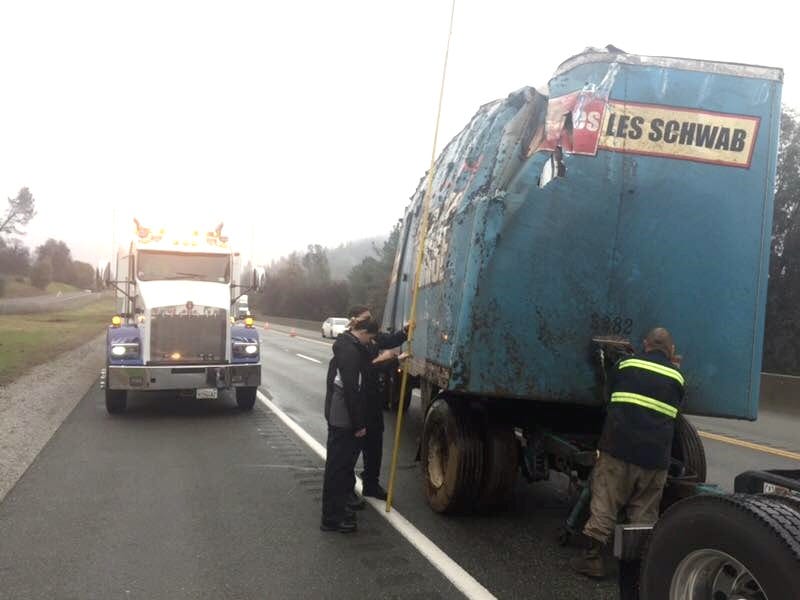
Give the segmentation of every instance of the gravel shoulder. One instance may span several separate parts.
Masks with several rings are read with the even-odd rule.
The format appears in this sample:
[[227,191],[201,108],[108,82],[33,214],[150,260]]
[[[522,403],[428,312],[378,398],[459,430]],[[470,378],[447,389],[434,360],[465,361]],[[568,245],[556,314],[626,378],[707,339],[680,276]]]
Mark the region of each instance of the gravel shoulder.
[[0,388],[0,502],[15,484],[61,424],[96,380],[104,364],[104,333],[82,345],[61,355],[53,361],[35,367],[9,385]]

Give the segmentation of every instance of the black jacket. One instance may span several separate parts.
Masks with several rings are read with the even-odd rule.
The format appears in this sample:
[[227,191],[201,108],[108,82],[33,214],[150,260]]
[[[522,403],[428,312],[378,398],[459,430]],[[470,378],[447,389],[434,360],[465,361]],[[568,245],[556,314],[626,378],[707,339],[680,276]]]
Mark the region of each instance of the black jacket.
[[669,468],[675,420],[684,398],[684,385],[682,373],[662,353],[657,351],[624,359],[615,366],[611,387],[611,397],[601,438],[599,448],[618,459],[648,469],[658,470]]
[[[403,330],[393,333],[379,332],[376,336],[371,344],[367,347],[372,361],[377,358],[381,351],[387,349],[395,348],[402,345],[407,339],[407,333]],[[368,398],[372,399],[379,393],[378,376],[380,370],[386,367],[386,364],[382,363],[377,365],[371,365],[366,381],[366,391]],[[381,401],[378,401],[379,406]]]
[[391,333],[385,332],[379,332],[374,339],[373,343],[379,350],[395,348],[402,345],[407,339],[407,331],[404,329],[399,331]]
[[343,399],[349,419],[349,424],[352,429],[358,430],[366,427],[366,396],[365,385],[371,365],[371,356],[368,348],[348,331],[338,336],[333,345],[333,356],[329,362],[325,406],[325,417],[331,424],[331,413],[332,403],[340,401],[341,397],[335,393],[335,385],[334,381],[338,370],[342,384]]
[[[366,417],[369,428],[383,430],[383,413],[385,398],[382,392],[379,380],[381,372],[388,373],[390,369],[397,368],[397,361],[389,361],[377,364],[371,364],[365,380],[366,408]],[[403,330],[393,333],[378,333],[371,344],[367,346],[370,357],[370,364],[379,355],[382,350],[395,348],[403,344],[407,338],[407,333]]]

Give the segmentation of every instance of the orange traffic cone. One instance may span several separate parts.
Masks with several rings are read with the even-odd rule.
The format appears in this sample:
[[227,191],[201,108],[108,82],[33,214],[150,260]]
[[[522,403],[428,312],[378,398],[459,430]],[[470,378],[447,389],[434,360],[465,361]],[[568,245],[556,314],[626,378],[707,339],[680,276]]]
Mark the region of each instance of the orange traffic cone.
[[290,335],[290,337],[296,337],[296,332],[295,328],[291,328]]

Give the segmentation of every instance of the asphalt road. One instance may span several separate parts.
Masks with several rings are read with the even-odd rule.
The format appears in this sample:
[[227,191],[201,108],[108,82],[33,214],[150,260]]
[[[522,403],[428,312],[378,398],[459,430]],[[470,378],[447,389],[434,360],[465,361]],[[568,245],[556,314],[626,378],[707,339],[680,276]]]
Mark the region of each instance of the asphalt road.
[[361,531],[351,536],[319,531],[322,461],[260,403],[252,414],[240,413],[232,398],[215,401],[185,401],[168,395],[134,400],[128,413],[116,419],[106,415],[102,392],[95,386],[83,399],[0,506],[0,599],[109,599],[401,598],[438,599],[462,597],[452,586],[373,510],[364,511],[359,520]]
[[[598,583],[578,578],[568,571],[567,562],[577,549],[560,547],[556,542],[557,531],[566,514],[566,485],[538,484],[534,486],[519,483],[513,509],[491,516],[442,516],[431,511],[425,503],[418,464],[414,460],[422,423],[418,402],[413,402],[405,420],[395,495],[395,507],[419,529],[462,567],[499,598],[537,597],[550,600],[609,600],[617,597],[614,581]],[[262,338],[263,383],[276,403],[317,440],[325,442],[326,424],[322,413],[326,370],[331,353],[330,340],[322,340],[316,332],[298,331],[299,336],[292,338],[284,333],[288,328],[272,326]],[[388,470],[394,433],[394,416],[386,414],[384,442],[384,475]]]
[[[214,401],[183,401],[168,395],[134,399],[127,415],[113,418],[105,414],[101,390],[92,388],[0,506],[0,598],[458,598],[460,593],[371,507],[360,515],[360,531],[350,537],[318,531],[322,461],[272,413],[259,403],[253,414],[240,414],[231,398]],[[418,402],[413,402],[403,431],[395,509],[498,598],[616,599],[614,580],[598,583],[575,577],[567,570],[567,560],[578,550],[558,546],[554,536],[568,509],[563,478],[532,485],[519,481],[512,508],[494,515],[446,517],[433,513],[424,502],[421,476],[414,456],[422,425]],[[331,342],[303,330],[294,338],[275,326],[263,334],[263,391],[314,439],[324,444],[323,389]],[[710,478],[730,489],[734,475],[747,468],[799,467],[796,460],[736,445],[738,439],[798,453],[800,444],[791,433],[795,423],[775,416],[753,425],[704,419],[696,422],[705,431],[724,434],[733,442],[706,441]],[[393,437],[393,416],[386,415],[385,474]]]

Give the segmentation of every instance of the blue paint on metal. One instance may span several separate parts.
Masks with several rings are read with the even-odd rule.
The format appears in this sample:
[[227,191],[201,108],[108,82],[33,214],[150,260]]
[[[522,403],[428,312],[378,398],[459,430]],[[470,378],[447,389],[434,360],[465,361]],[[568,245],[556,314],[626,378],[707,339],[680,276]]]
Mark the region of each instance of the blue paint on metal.
[[[238,342],[259,344],[260,339],[258,330],[238,323],[231,326],[231,343]],[[231,364],[254,364],[259,362],[260,358],[259,353],[254,356],[237,356],[231,353]]]
[[139,356],[135,358],[122,358],[114,356],[111,352],[112,345],[126,343],[141,343],[140,336],[140,331],[136,325],[122,325],[118,327],[107,327],[107,344],[106,342],[107,355],[109,364],[119,366],[138,366],[144,364],[141,354],[141,347]]
[[[568,60],[549,83],[549,97],[529,87],[482,107],[467,127],[445,148],[437,161],[413,352],[416,359],[412,371],[423,375],[433,365],[448,374],[445,388],[475,394],[596,405],[602,402],[591,352],[594,335],[618,335],[638,344],[651,327],[662,324],[673,332],[687,380],[689,413],[752,419],[757,416],[782,74],[778,69],[592,52]],[[540,187],[540,178],[555,154],[547,141],[553,122],[561,122],[564,135],[573,136],[581,127],[578,107],[560,113],[554,100],[582,91],[604,104],[604,114],[656,110],[667,119],[710,119],[719,126],[758,119],[758,130],[748,132],[744,151],[752,150],[750,165],[731,166],[734,146],[720,143],[714,165],[689,155],[698,144],[654,145],[671,155],[644,155],[633,139],[612,151],[601,143],[592,154],[564,153],[565,174]],[[424,191],[424,179],[406,214],[383,325],[396,328],[408,317],[421,204]],[[597,138],[610,143],[603,120]]]
[[259,343],[259,333],[257,329],[240,324],[233,324],[230,329],[231,333],[231,340],[234,341]]

